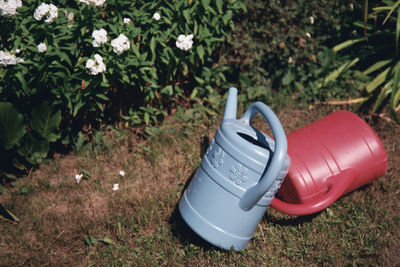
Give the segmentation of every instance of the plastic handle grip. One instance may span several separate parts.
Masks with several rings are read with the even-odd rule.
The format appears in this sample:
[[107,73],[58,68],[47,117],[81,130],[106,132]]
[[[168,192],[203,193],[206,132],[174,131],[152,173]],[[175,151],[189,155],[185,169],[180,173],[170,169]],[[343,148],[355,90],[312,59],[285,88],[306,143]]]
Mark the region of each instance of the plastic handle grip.
[[249,107],[244,114],[241,120],[250,124],[252,118],[258,113],[262,115],[269,125],[272,132],[275,143],[274,151],[271,155],[271,160],[269,165],[267,165],[263,175],[257,184],[247,189],[239,203],[239,207],[244,210],[249,210],[257,203],[272,185],[279,174],[284,164],[287,153],[287,144],[286,135],[279,120],[275,114],[268,106],[261,102],[256,102]]
[[307,203],[301,204],[294,204],[285,202],[277,198],[273,199],[270,206],[275,209],[283,213],[291,215],[295,215],[299,216],[312,214],[321,211],[329,206],[343,195],[349,187],[354,180],[357,175],[356,171],[352,169],[348,169],[343,171],[339,174],[331,177],[328,183],[328,189],[327,193],[314,200]]

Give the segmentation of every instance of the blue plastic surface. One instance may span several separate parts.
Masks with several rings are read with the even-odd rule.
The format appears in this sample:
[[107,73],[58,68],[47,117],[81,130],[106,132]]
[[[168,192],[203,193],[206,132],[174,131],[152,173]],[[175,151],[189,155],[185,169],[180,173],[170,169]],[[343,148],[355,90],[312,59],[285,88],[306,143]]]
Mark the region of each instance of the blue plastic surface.
[[[238,251],[244,248],[251,238],[255,229],[275,195],[288,171],[290,160],[287,154],[287,145],[286,136],[279,120],[271,109],[261,102],[256,102],[248,108],[241,119],[236,119],[237,105],[237,88],[230,88],[223,121],[202,160],[201,164],[188,187],[184,192],[179,204],[179,209],[183,218],[190,227],[204,239],[216,246],[228,250],[232,248]],[[259,112],[270,126],[274,140],[251,125],[251,118]]]

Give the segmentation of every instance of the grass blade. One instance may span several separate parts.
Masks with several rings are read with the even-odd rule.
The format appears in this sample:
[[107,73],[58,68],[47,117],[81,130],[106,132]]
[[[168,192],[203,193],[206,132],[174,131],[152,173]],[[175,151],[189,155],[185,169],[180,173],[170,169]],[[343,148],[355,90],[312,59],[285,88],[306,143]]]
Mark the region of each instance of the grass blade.
[[353,45],[354,44],[358,43],[367,39],[364,37],[361,38],[357,39],[348,40],[337,45],[333,47],[333,50],[335,53],[343,49]]
[[392,59],[387,59],[389,60],[382,60],[377,62],[371,66],[363,72],[362,73],[362,74],[367,75],[368,75],[385,66],[392,62]]
[[365,0],[364,5],[363,15],[364,21],[364,35],[368,34],[367,33],[367,25],[368,9],[368,0]]
[[325,76],[323,80],[317,83],[318,88],[320,88],[323,84],[327,82],[336,80],[342,73],[346,71],[354,65],[359,61],[359,58],[347,61],[338,68],[330,73],[326,76]]
[[397,13],[396,28],[396,56],[398,56],[398,51],[399,41],[400,25],[400,10],[399,8]]
[[400,2],[400,1],[398,1],[392,5],[389,12],[385,18],[382,24],[383,25],[384,25],[393,12],[399,4]]
[[400,119],[396,111],[396,107],[400,100],[400,89],[399,85],[400,75],[400,69],[397,69],[396,73],[395,74],[394,81],[392,87],[391,99],[390,104],[390,110],[392,118],[399,124],[400,124]]
[[389,67],[384,70],[384,71],[377,75],[375,79],[374,79],[369,83],[367,84],[366,89],[367,92],[370,93],[373,91],[386,80],[387,75],[390,69],[390,67]]
[[372,113],[376,113],[376,112],[381,105],[383,101],[392,90],[392,81],[391,81],[387,83],[386,83],[379,94],[376,101],[375,102],[372,111]]
[[14,223],[19,223],[19,219],[15,215],[2,205],[0,203],[0,219],[6,221]]

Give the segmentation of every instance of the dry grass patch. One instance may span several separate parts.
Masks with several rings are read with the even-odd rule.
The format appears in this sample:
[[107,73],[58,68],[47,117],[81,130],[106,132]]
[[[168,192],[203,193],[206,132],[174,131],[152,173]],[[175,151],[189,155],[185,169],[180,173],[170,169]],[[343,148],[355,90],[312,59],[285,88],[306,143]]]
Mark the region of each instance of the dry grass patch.
[[[327,265],[359,265],[378,264],[394,266],[400,264],[400,233],[399,229],[400,173],[400,128],[379,121],[373,125],[386,147],[389,158],[389,169],[386,175],[377,181],[342,198],[326,210],[313,216],[295,217],[284,215],[270,209],[258,227],[253,239],[243,252],[227,252],[216,249],[198,237],[185,225],[176,209],[182,190],[201,162],[201,157],[220,122],[200,125],[169,118],[161,127],[150,129],[148,141],[137,140],[136,136],[128,131],[115,131],[105,130],[97,141],[83,148],[78,154],[59,155],[27,176],[19,180],[17,185],[0,196],[0,202],[17,215],[22,222],[15,224],[0,222],[0,265],[23,266],[27,265],[62,266],[134,265],[139,266],[223,266],[240,265],[261,266],[304,265],[308,266]],[[319,109],[285,109],[277,113],[287,133],[328,114],[332,107]],[[269,128],[259,117],[254,124],[265,132]],[[85,171],[85,178],[78,184],[74,175]],[[119,183],[120,190],[112,191],[113,183]],[[127,174],[123,177],[118,174],[121,169]]]

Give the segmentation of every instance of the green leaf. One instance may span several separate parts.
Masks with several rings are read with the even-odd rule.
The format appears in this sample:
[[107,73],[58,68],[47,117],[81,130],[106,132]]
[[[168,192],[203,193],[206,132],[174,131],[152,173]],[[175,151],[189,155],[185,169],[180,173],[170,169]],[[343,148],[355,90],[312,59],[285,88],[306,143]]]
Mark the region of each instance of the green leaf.
[[10,149],[25,135],[26,131],[23,115],[18,112],[11,103],[7,102],[0,102],[0,145],[6,150]]
[[205,8],[203,9],[207,9],[208,8],[210,4],[210,0],[201,0],[202,6]]
[[362,74],[366,75],[370,75],[368,74],[372,73],[377,70],[387,65],[392,62],[392,59],[388,59],[390,60],[382,60],[377,62],[371,66],[363,72],[362,73]]
[[348,40],[337,45],[333,47],[333,50],[335,53],[343,49],[353,45],[354,44],[358,43],[367,39],[364,37],[362,38],[352,40]]
[[392,86],[392,81],[391,81],[387,83],[386,83],[379,94],[376,101],[375,102],[372,111],[372,113],[375,113],[381,105],[383,101],[391,91],[392,89],[391,84]]
[[223,11],[222,10],[223,0],[216,0],[216,4],[218,12],[219,12],[221,15]]
[[286,73],[282,79],[282,84],[286,86],[287,85],[289,85],[293,80],[294,82],[295,77],[292,73],[291,71],[290,71]]
[[85,243],[89,246],[95,246],[95,248],[98,244],[98,240],[94,237],[90,235],[88,235],[85,239]]
[[399,4],[400,2],[400,1],[397,1],[397,2],[392,5],[394,6],[391,6],[389,13],[387,15],[384,20],[382,24],[385,24],[388,19]]
[[394,80],[393,84],[392,89],[390,104],[390,111],[393,119],[399,124],[400,124],[400,120],[396,111],[396,108],[400,100],[400,89],[399,85],[400,77],[400,69],[398,69],[395,74]]
[[323,80],[323,82],[318,82],[317,86],[318,86],[319,89],[323,84],[324,83],[331,81],[335,81],[342,73],[346,71],[351,67],[356,64],[359,60],[358,58],[351,60],[347,61],[338,68],[327,75]]
[[396,28],[396,55],[398,55],[399,38],[400,32],[400,8],[399,8],[397,13]]
[[106,101],[109,101],[110,100],[106,95],[102,94],[96,94],[96,97]]
[[17,72],[16,74],[15,72],[15,75],[19,81],[20,81],[21,85],[22,88],[25,93],[28,93],[29,91],[26,80],[25,79],[22,73],[21,72]]
[[30,123],[31,128],[45,139],[49,141],[49,142],[53,142],[57,141],[60,137],[60,133],[57,133],[57,129],[61,121],[61,110],[54,111],[54,108],[46,102],[44,102],[32,110],[32,117]]
[[197,53],[201,61],[204,62],[204,53],[205,53],[204,49],[202,45],[198,45],[196,49],[197,51]]
[[386,80],[386,77],[390,69],[390,68],[391,67],[387,68],[382,72],[375,77],[371,82],[366,85],[366,90],[369,94],[370,93],[373,91]]
[[110,238],[106,236],[107,237],[104,237],[101,241],[105,243],[106,245],[110,245],[115,244],[113,240]]
[[150,48],[152,56],[151,58],[151,62],[154,62],[156,55],[155,49],[156,47],[155,37],[153,36],[151,39],[150,44]]
[[29,133],[24,137],[23,141],[23,145],[17,150],[18,154],[19,154],[25,158],[29,163],[34,165],[39,163],[45,158],[46,158],[50,149],[50,146],[48,141],[42,138],[37,136],[33,136],[33,135]]
[[144,115],[144,120],[147,125],[149,125],[150,122],[149,113],[145,112]]

